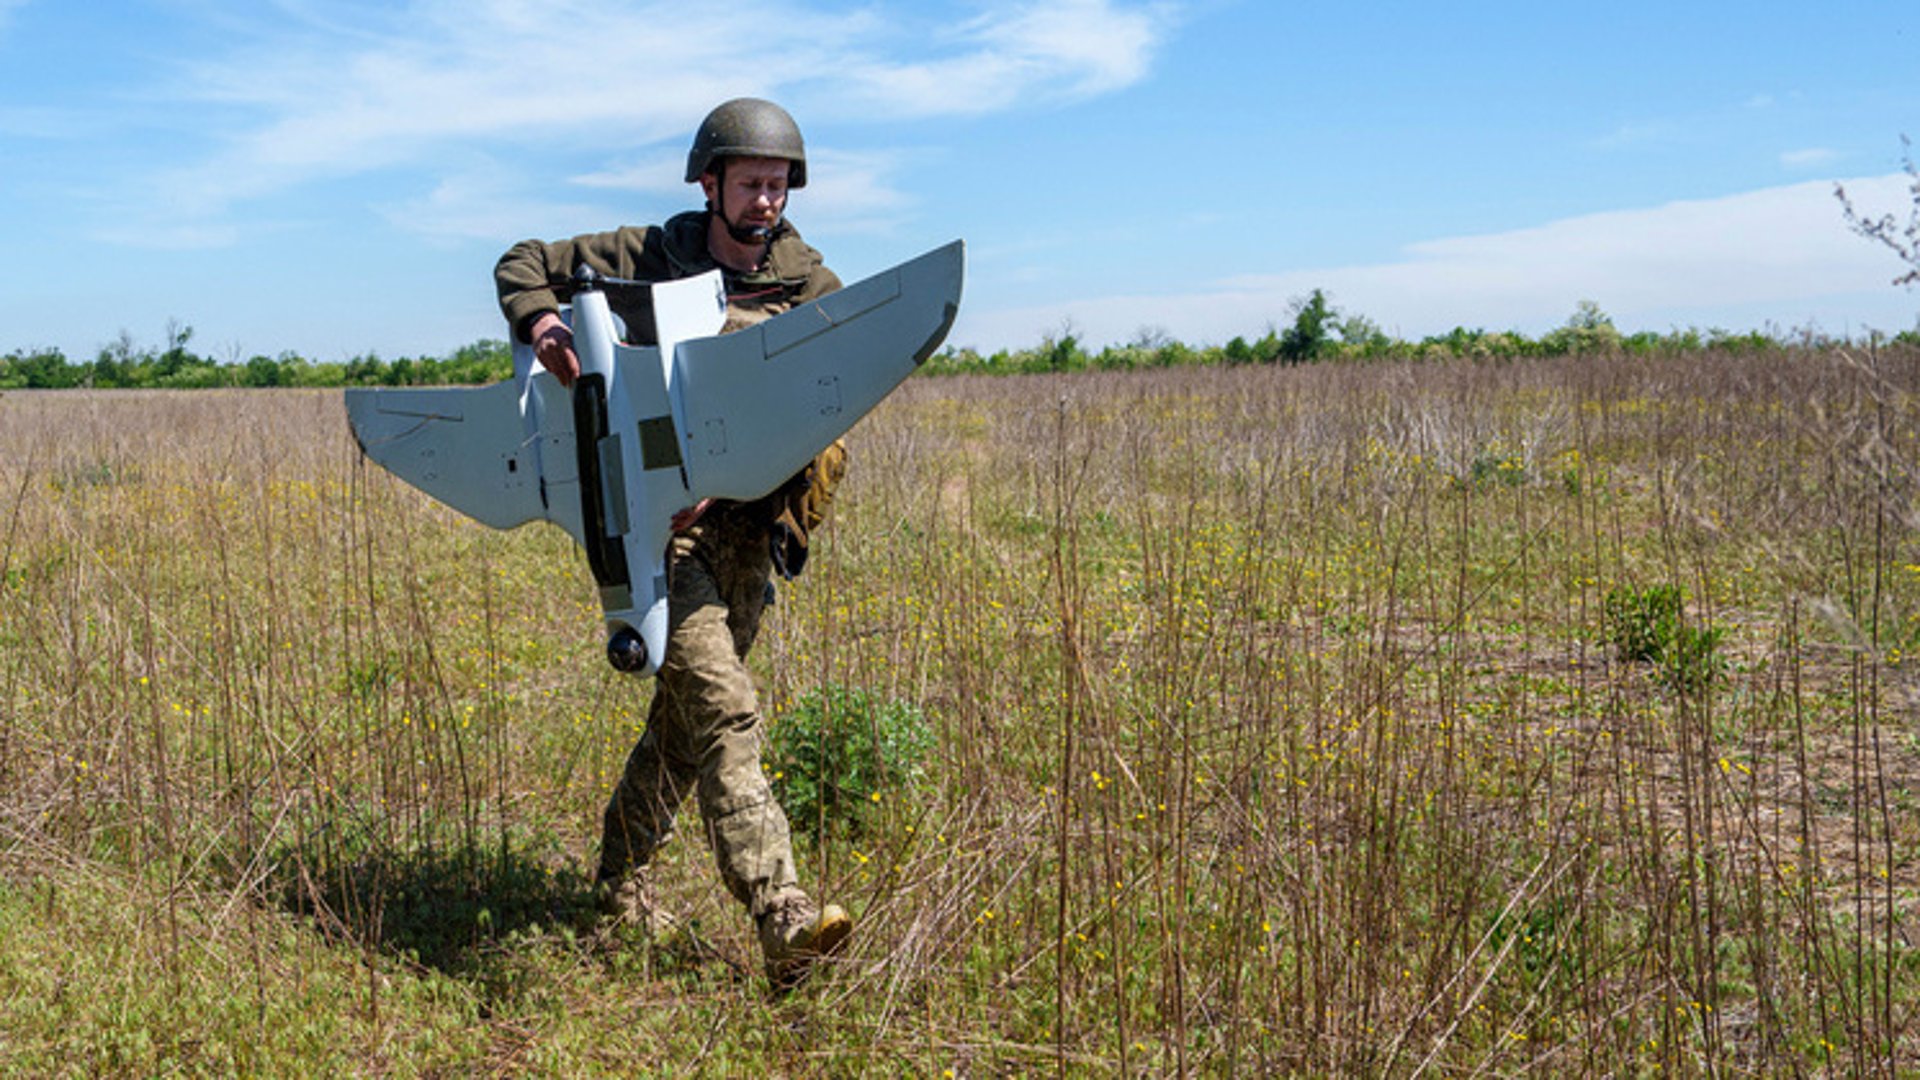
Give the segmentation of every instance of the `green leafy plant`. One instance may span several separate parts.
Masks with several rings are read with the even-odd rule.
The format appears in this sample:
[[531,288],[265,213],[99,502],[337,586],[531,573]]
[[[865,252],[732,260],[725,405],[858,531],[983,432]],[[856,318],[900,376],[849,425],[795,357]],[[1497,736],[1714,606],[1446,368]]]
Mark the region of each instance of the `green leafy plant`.
[[1469,471],[1471,482],[1476,486],[1490,486],[1496,484],[1503,486],[1516,487],[1524,485],[1527,479],[1527,473],[1524,464],[1516,458],[1490,450],[1484,450],[1475,456]]
[[1529,910],[1499,914],[1488,929],[1489,944],[1497,949],[1506,949],[1511,940],[1523,968],[1530,975],[1538,975],[1551,966],[1560,966],[1571,973],[1578,965],[1563,951],[1568,935],[1566,904],[1556,900]]
[[1671,686],[1697,692],[1715,680],[1727,668],[1726,659],[1718,650],[1725,628],[1682,625],[1677,628],[1674,640],[1663,659],[1661,669],[1663,677]]
[[1658,662],[1675,635],[1682,611],[1683,595],[1678,586],[1656,585],[1638,591],[1621,585],[1608,591],[1603,602],[1606,640],[1617,648],[1622,659],[1637,662]]
[[1610,589],[1603,601],[1606,640],[1617,648],[1623,660],[1658,664],[1663,681],[1678,689],[1699,690],[1711,682],[1725,667],[1725,658],[1718,652],[1724,628],[1688,624],[1684,619],[1685,593],[1674,585],[1656,585],[1637,590],[1622,586]]
[[859,689],[830,685],[803,695],[773,724],[769,760],[773,787],[796,832],[810,837],[825,828],[850,836],[859,836],[884,798],[897,797],[923,784],[926,761],[935,744],[926,716],[912,703],[881,698]]

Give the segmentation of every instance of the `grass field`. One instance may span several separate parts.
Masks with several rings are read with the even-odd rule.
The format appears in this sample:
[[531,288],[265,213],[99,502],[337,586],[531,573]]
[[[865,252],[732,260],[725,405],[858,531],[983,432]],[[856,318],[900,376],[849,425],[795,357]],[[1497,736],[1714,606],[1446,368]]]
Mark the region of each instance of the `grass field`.
[[607,669],[587,565],[557,529],[491,533],[361,462],[333,392],[8,393],[0,397],[0,1071],[9,1074],[802,1074],[1913,1075],[1920,1070],[1920,401],[1920,352],[1785,350],[1758,355],[1592,356],[1511,364],[1340,365],[911,381],[853,433],[850,482],[805,578],[784,589],[754,657],[774,729],[852,744],[923,723],[926,740],[885,740],[853,800],[806,799],[801,876],[861,920],[848,955],[792,996],[770,999],[744,919],[725,902],[690,806],[663,863],[663,894],[698,926],[700,945],[654,949],[598,931],[586,885],[600,808],[643,717],[649,688]]

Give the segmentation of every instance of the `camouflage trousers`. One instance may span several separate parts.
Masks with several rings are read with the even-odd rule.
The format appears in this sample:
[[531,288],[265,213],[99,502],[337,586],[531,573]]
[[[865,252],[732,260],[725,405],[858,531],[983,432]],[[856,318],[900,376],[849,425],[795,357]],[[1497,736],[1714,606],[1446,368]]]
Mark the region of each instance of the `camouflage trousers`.
[[761,764],[763,722],[753,681],[744,661],[758,631],[769,593],[770,557],[764,529],[749,529],[723,513],[674,538],[669,558],[669,639],[642,737],[631,752],[604,815],[600,880],[616,881],[643,865],[672,837],[676,813],[690,791],[697,794],[701,817],[722,877],[731,893],[757,920],[775,900],[797,888],[788,820],[774,798]]

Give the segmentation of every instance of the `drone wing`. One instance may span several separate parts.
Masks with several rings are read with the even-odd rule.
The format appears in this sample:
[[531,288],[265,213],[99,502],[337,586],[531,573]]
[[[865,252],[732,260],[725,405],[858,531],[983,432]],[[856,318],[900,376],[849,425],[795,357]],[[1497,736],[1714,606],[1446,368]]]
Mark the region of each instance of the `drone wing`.
[[576,292],[570,314],[583,372],[570,392],[534,364],[529,348],[515,347],[515,379],[484,388],[350,389],[345,396],[349,420],[365,454],[401,478],[482,523],[504,530],[536,519],[559,523],[585,550],[600,590],[609,636],[608,658],[622,671],[652,673],[664,657],[667,619],[666,553],[673,513],[704,498],[755,499],[775,489],[857,422],[936,350],[955,320],[962,282],[965,249],[959,240],[748,329],[715,337],[726,307],[718,272],[653,286],[659,347],[619,345],[604,295],[589,284]]
[[683,424],[687,486],[695,498],[754,499],[776,488],[846,431],[919,366],[942,342],[957,313],[964,267],[964,243],[956,241],[763,323],[731,334],[680,342],[676,351],[672,388]]
[[535,520],[554,521],[579,541],[583,537],[572,414],[566,392],[550,374],[532,369],[530,349],[526,357],[516,356],[519,377],[481,388],[348,388],[344,397],[351,428],[364,454],[403,480],[483,524],[504,530]]
[[[576,419],[576,426],[599,447],[605,504],[587,510],[587,534],[607,536],[598,552],[589,546],[609,631],[609,660],[622,670],[652,672],[665,655],[667,618],[666,552],[672,512],[707,498],[755,499],[775,489],[846,431],[920,365],[943,340],[957,313],[964,263],[963,244],[956,242],[752,327],[713,337],[717,284],[685,279],[653,286],[660,347],[612,346],[595,362],[582,352],[583,371],[611,369],[604,434],[596,421]],[[600,299],[576,296],[576,317],[582,330],[600,323]]]

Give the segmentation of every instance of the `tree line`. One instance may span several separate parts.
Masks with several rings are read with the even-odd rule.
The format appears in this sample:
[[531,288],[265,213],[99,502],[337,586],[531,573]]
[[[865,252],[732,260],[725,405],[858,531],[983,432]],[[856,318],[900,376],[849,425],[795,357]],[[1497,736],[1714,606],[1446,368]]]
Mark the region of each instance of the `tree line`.
[[101,348],[92,361],[70,361],[59,349],[18,349],[0,356],[0,389],[194,389],[240,387],[315,387],[491,384],[512,375],[511,351],[506,341],[481,339],[443,356],[401,357],[388,361],[372,353],[337,362],[317,361],[290,351],[275,356],[255,355],[243,361],[222,361],[187,348],[193,333],[191,326],[169,325],[165,347],[138,348],[124,330],[117,340]]
[[[1238,335],[1223,345],[1191,346],[1149,326],[1127,343],[1089,349],[1069,324],[1031,348],[982,353],[974,348],[949,346],[931,357],[923,369],[930,374],[1007,374],[1206,365],[1483,359],[1505,360],[1616,351],[1639,353],[1712,350],[1734,352],[1848,343],[1809,329],[1734,332],[1694,328],[1623,333],[1593,301],[1582,301],[1564,324],[1540,335],[1457,327],[1445,334],[1407,340],[1391,336],[1364,315],[1341,313],[1320,289],[1290,303],[1285,324],[1273,324],[1257,340]],[[192,327],[171,324],[163,347],[137,348],[125,331],[90,361],[72,362],[57,349],[15,350],[0,357],[0,389],[111,388],[319,387],[487,384],[509,378],[513,368],[508,343],[484,338],[441,357],[401,357],[388,362],[373,353],[338,362],[315,361],[292,352],[225,362],[191,351]],[[1870,332],[1867,342],[1920,346],[1920,327],[1891,335]]]
[[[1621,332],[1606,313],[1591,301],[1582,301],[1565,323],[1540,335],[1457,327],[1446,333],[1409,340],[1391,336],[1365,315],[1341,313],[1320,289],[1290,303],[1290,323],[1271,325],[1257,340],[1238,335],[1221,346],[1190,346],[1154,328],[1143,328],[1129,343],[1090,349],[1069,325],[1031,349],[983,353],[967,348],[948,348],[930,359],[926,368],[935,373],[1023,373],[1207,365],[1520,359],[1611,352],[1642,353],[1711,350],[1736,353],[1788,347],[1817,347],[1848,342],[1811,329],[1732,332],[1721,329],[1684,328],[1665,332]],[[1872,332],[1868,342],[1920,345],[1919,327],[1890,336]]]

